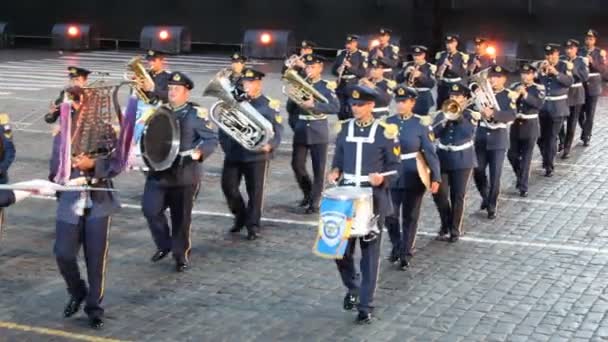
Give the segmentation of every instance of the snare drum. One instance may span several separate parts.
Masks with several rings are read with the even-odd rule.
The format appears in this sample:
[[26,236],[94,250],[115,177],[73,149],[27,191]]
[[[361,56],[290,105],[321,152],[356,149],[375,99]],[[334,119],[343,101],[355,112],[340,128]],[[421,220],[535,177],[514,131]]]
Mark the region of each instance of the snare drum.
[[320,208],[320,219],[317,238],[313,249],[314,253],[320,256],[329,258],[340,259],[343,257],[349,238],[366,236],[374,229],[373,212],[372,188],[364,188],[348,186],[341,186],[329,189],[324,192]]

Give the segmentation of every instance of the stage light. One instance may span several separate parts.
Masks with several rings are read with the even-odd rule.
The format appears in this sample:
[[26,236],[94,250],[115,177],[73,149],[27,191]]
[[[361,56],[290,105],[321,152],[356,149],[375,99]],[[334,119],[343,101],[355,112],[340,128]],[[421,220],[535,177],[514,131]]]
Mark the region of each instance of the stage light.
[[491,45],[486,48],[486,54],[490,55],[491,56],[496,56],[496,52],[497,52],[496,48],[493,46]]
[[73,25],[70,25],[67,30],[67,32],[68,36],[72,37],[76,37],[79,35],[80,31],[78,27]]
[[92,26],[88,24],[78,24],[72,23],[68,24],[62,23],[54,25],[52,29],[52,42],[53,48],[60,50],[74,50],[72,51],[80,50],[93,49],[99,47],[99,40],[97,36],[95,36]]
[[145,26],[142,30],[140,36],[140,48],[146,50],[156,50],[171,54],[177,54],[191,51],[191,36],[189,30],[183,26]]
[[247,30],[244,35],[242,52],[246,57],[265,58],[283,58],[287,56],[292,48],[296,48],[295,39],[291,31],[283,30]]

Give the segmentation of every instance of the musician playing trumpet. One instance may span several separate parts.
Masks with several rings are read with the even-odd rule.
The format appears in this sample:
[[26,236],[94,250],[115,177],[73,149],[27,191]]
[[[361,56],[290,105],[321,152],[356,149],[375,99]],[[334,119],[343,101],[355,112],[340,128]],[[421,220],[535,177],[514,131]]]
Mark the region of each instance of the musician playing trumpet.
[[434,119],[433,131],[437,140],[437,153],[440,162],[441,178],[439,190],[434,197],[441,219],[441,227],[436,240],[456,242],[463,231],[462,225],[463,219],[466,190],[473,168],[477,165],[473,141],[480,114],[466,107],[470,93],[469,88],[462,84],[453,84],[450,89],[449,98]]
[[[305,207],[304,214],[318,213],[321,194],[323,189],[327,155],[327,148],[329,141],[328,114],[338,114],[339,108],[339,103],[335,93],[336,83],[322,80],[321,77],[326,59],[322,56],[309,54],[303,58],[306,64],[307,81],[321,94],[327,99],[329,103],[324,103],[311,98],[307,99],[302,105],[297,107],[297,120],[294,127],[293,147],[291,164],[298,184],[304,195],[303,200],[299,203],[299,207]],[[313,178],[312,182],[306,168],[307,154],[310,153],[312,164]]]
[[378,35],[377,45],[372,47],[369,52],[370,58],[380,60],[384,66],[383,71],[383,77],[390,80],[394,80],[394,71],[399,64],[399,46],[390,43],[392,30],[385,28],[380,28]]
[[413,56],[413,61],[405,64],[402,71],[398,73],[396,79],[397,83],[404,83],[409,87],[414,88],[418,94],[413,111],[416,115],[428,115],[431,108],[435,103],[431,90],[436,86],[435,74],[438,67],[426,61],[427,47],[420,45],[415,45],[410,48]]
[[439,162],[433,143],[434,135],[430,126],[431,121],[430,117],[415,117],[413,110],[418,95],[415,89],[400,85],[395,90],[396,114],[390,116],[385,120],[389,124],[396,124],[399,128],[400,158],[399,176],[393,179],[391,183],[391,197],[393,204],[393,213],[386,218],[386,224],[392,245],[392,250],[389,260],[392,264],[400,260],[399,267],[402,271],[408,268],[410,260],[413,256],[413,250],[422,200],[427,188],[421,178],[427,175],[419,175],[417,164],[417,158],[422,158],[430,169],[430,177],[432,181],[430,185],[432,193],[436,193],[439,189],[441,178]]
[[[498,108],[492,107],[477,108],[482,116],[475,138],[475,148],[478,164],[474,171],[474,180],[482,199],[481,210],[487,210],[488,219],[496,219],[497,201],[500,190],[500,181],[505,155],[509,144],[508,125],[516,118],[516,106],[515,101],[518,95],[506,88],[507,70],[498,64],[489,69],[488,78],[493,92]],[[485,169],[489,167],[489,185]]]
[[376,90],[378,94],[375,101],[375,105],[373,109],[374,118],[380,118],[388,116],[389,112],[389,106],[392,99],[393,89],[396,85],[395,81],[384,78],[384,70],[387,66],[381,59],[371,59],[368,63],[367,76],[359,81],[360,84]]

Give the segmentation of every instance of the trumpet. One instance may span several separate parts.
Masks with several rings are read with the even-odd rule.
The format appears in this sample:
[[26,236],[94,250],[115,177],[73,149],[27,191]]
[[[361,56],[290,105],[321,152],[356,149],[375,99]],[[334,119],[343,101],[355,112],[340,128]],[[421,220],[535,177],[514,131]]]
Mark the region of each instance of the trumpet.
[[297,64],[299,62],[302,60],[303,56],[295,54],[292,54],[286,61],[285,59],[284,65],[285,65],[287,69],[293,69]]
[[[407,81],[407,85],[410,87],[413,87],[415,83],[417,77],[415,76],[416,72],[418,72],[420,68],[420,65],[416,64],[416,65],[412,67],[413,66],[408,67],[409,71],[409,76]],[[406,71],[407,73],[407,68]]]
[[470,99],[463,107],[459,102],[451,99],[448,99],[443,102],[440,112],[439,110],[437,113],[442,112],[445,118],[431,126],[433,128],[442,125],[449,121],[455,121],[459,120],[462,116],[465,108],[467,108],[470,103]]

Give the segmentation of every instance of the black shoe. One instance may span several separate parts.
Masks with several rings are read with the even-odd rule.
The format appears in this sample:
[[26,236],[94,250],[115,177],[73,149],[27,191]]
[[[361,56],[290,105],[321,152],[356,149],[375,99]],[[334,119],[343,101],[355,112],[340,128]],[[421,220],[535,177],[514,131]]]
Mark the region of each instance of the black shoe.
[[319,209],[316,207],[311,205],[307,207],[304,213],[307,214],[315,214],[319,213]]
[[243,229],[243,225],[236,224],[235,223],[229,231],[231,233],[238,233]]
[[305,207],[310,205],[311,200],[310,196],[304,196],[304,198],[298,203],[298,207]]
[[544,176],[547,177],[552,177],[553,175],[553,170],[551,169],[546,169],[545,174]]
[[405,271],[409,268],[409,260],[408,262],[407,258],[403,257],[400,261],[399,268],[400,270]]
[[561,159],[569,159],[570,155],[569,156],[569,152],[565,151],[564,152],[561,156]]
[[157,250],[150,260],[153,262],[157,262],[161,260],[167,256],[169,254],[170,250]]
[[528,197],[528,192],[526,191],[521,190],[519,193],[519,196],[522,197]]
[[564,149],[564,144],[561,144],[561,142],[558,146],[558,153],[563,151]]
[[488,211],[488,219],[492,219],[492,220],[497,218],[497,215],[495,211]]
[[583,145],[584,147],[588,147],[590,145],[590,141],[587,139],[583,139]]
[[362,312],[360,311],[355,321],[358,324],[371,324],[372,322],[372,317],[371,313]]
[[96,329],[101,329],[104,325],[104,321],[99,317],[92,317],[90,318],[89,319],[89,324],[91,328]]
[[449,238],[449,242],[452,243],[457,242],[459,239],[459,235],[458,233],[454,233],[452,234],[451,234]]
[[247,239],[247,240],[252,241],[260,238],[260,236],[258,232],[258,228],[256,227],[250,227],[252,228],[248,228]]
[[185,272],[188,268],[188,264],[184,262],[177,262],[176,265],[176,272],[181,273]]
[[387,261],[392,264],[398,261],[399,260],[399,256],[398,252],[396,248],[394,248],[391,250],[391,254],[387,257]]
[[441,232],[435,237],[435,240],[440,241],[448,241],[449,239],[449,237],[447,233]]
[[81,298],[77,298],[73,296],[72,296],[69,301],[66,305],[63,312],[64,316],[64,317],[68,318],[72,316],[78,312],[85,297]]
[[344,298],[343,303],[343,309],[347,311],[349,311],[353,310],[358,303],[358,298],[356,295],[350,294],[347,293]]
[[487,210],[488,206],[488,204],[483,201],[482,202],[480,206],[480,210]]

